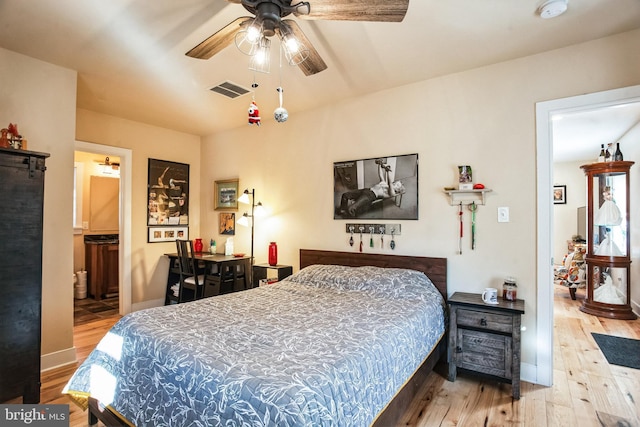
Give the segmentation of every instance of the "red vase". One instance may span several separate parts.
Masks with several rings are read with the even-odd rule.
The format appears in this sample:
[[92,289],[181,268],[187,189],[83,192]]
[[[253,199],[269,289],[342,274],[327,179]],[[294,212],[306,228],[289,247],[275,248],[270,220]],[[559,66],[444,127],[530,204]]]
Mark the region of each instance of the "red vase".
[[276,242],[271,242],[269,246],[268,255],[268,262],[270,266],[276,266],[278,261],[277,260],[277,246]]
[[197,253],[202,253],[203,249],[203,243],[201,238],[196,238],[194,244],[194,251]]

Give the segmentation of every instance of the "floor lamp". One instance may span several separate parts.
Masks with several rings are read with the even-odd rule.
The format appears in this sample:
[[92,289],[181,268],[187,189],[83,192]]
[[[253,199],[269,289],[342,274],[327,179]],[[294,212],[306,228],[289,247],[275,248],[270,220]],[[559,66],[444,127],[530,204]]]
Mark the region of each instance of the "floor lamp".
[[251,204],[251,213],[243,213],[242,217],[238,220],[238,224],[244,226],[249,226],[249,217],[251,220],[251,242],[250,263],[249,282],[251,287],[253,287],[254,247],[254,232],[255,214],[256,208],[260,209],[262,206],[261,202],[255,203],[255,189],[251,189],[251,191],[245,189],[242,195],[238,198],[238,202],[246,204]]

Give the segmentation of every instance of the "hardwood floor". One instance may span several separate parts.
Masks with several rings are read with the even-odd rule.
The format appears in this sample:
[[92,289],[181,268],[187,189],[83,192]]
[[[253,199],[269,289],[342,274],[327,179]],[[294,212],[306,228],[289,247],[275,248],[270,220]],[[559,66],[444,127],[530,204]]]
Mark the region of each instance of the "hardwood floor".
[[[429,376],[417,398],[399,425],[415,427],[458,426],[524,426],[539,427],[640,426],[640,370],[609,365],[592,338],[591,331],[640,339],[640,320],[624,321],[604,319],[582,313],[578,310],[585,293],[578,289],[576,301],[570,300],[568,289],[559,286],[555,288],[554,385],[549,388],[522,382],[521,400],[512,400],[510,385],[486,380],[462,373],[454,383],[446,381],[446,366],[441,365]],[[100,339],[120,316],[114,316],[75,326],[74,341],[80,361],[84,360]],[[77,366],[73,365],[45,372],[42,376],[41,403],[66,404],[70,401],[59,393]],[[70,427],[87,427],[87,415],[70,402]],[[20,403],[20,399],[4,403]]]
[[520,426],[543,427],[640,426],[640,370],[609,365],[590,334],[595,332],[640,339],[640,320],[630,321],[604,319],[582,313],[579,308],[584,298],[584,290],[577,290],[577,300],[571,300],[567,288],[556,285],[554,297],[554,385],[549,388],[525,382],[521,382],[521,400],[512,400],[510,385],[484,380],[479,377],[461,374],[454,383],[446,381],[446,371],[439,365],[440,374],[432,374],[422,388],[421,400],[415,401],[400,425],[420,427],[447,426]]

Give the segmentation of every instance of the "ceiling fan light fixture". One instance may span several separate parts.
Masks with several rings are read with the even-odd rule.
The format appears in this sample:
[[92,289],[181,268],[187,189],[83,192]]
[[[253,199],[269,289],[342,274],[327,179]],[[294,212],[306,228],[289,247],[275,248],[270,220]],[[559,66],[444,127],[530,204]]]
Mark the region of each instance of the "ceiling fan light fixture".
[[285,56],[290,66],[298,65],[304,61],[309,57],[309,50],[289,29],[284,26],[281,26],[279,31],[280,35],[281,44],[284,50]]
[[541,18],[548,19],[556,17],[562,14],[567,11],[568,5],[568,0],[549,0],[544,3],[539,7],[538,12]]
[[262,34],[262,26],[255,20],[244,30],[239,31],[235,36],[235,46],[244,54],[250,56],[254,55],[258,47]]
[[249,64],[249,69],[255,71],[265,73],[270,73],[270,48],[271,42],[267,37],[262,37],[255,52],[251,57]]

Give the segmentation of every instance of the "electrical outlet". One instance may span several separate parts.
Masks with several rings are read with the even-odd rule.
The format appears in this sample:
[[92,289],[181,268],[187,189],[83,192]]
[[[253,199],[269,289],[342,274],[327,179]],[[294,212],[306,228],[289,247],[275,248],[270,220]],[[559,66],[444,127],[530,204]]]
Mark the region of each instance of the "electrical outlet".
[[497,218],[498,222],[509,222],[509,208],[507,207],[498,207],[497,210]]
[[84,230],[88,230],[89,226],[89,225],[88,221],[83,221],[82,223],[82,227]]

